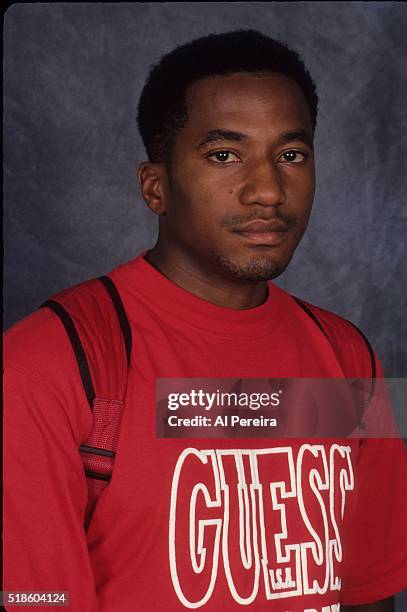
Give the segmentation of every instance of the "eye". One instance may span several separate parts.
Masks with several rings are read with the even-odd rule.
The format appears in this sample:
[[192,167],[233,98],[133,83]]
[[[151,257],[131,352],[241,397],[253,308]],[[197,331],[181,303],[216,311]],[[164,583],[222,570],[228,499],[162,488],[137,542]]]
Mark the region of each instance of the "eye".
[[308,158],[308,154],[305,153],[297,150],[288,150],[290,151],[285,151],[280,157],[281,161],[291,163],[299,163],[303,162]]
[[[207,157],[213,160],[215,163],[222,164],[238,163],[240,160],[236,154],[230,151],[226,150],[221,150],[223,151],[219,151],[209,154]],[[233,157],[236,159],[231,159]]]

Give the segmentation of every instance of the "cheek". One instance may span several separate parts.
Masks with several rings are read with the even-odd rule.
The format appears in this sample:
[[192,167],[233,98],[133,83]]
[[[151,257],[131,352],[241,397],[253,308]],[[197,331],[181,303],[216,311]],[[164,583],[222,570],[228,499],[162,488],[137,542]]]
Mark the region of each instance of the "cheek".
[[171,194],[171,213],[178,217],[183,216],[195,224],[197,222],[207,225],[220,219],[226,208],[226,199],[232,197],[228,194],[233,193],[233,190],[221,183],[217,184],[212,183],[200,176],[196,173],[194,177],[190,177],[181,183],[177,181],[174,185]]
[[315,188],[315,170],[313,164],[309,167],[296,168],[286,169],[280,173],[282,182],[287,191],[290,191],[304,194],[304,196],[313,192]]
[[300,240],[306,229],[309,219],[311,213],[315,189],[315,184],[312,177],[308,176],[304,176],[295,181],[291,181],[286,189],[286,195],[287,197],[286,204],[281,207],[281,215],[285,212],[288,216],[292,216],[296,223],[296,229],[295,234],[298,240]]
[[313,173],[300,173],[296,176],[286,177],[286,180],[283,180],[284,189],[288,197],[288,201],[293,203],[291,204],[296,207],[299,212],[304,211],[304,215],[311,208],[315,192],[315,178]]
[[206,189],[200,189],[195,185],[189,189],[184,185],[179,189],[173,190],[171,200],[171,204],[167,210],[167,221],[169,226],[173,232],[183,236],[190,242],[200,241],[210,234],[214,237],[220,224],[220,207],[216,205],[215,193],[213,194]]

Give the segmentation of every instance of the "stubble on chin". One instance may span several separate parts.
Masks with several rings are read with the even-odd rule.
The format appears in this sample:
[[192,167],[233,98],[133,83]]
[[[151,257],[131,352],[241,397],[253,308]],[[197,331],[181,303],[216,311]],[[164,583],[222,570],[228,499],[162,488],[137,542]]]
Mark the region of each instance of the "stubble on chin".
[[216,263],[225,275],[237,280],[249,282],[252,281],[265,281],[273,279],[279,276],[285,269],[289,262],[285,262],[284,265],[275,261],[271,256],[255,255],[243,261],[233,260],[223,255],[218,254],[214,254]]

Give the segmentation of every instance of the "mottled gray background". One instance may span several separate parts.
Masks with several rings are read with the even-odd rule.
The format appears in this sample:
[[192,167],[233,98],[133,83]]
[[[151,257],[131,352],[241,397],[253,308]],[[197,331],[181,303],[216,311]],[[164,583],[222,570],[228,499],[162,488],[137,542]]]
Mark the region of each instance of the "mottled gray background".
[[106,272],[155,242],[156,218],[145,206],[136,183],[136,167],[145,156],[135,121],[137,102],[149,65],[175,46],[199,35],[250,26],[289,43],[302,54],[319,87],[320,114],[316,140],[318,187],[310,228],[287,272],[277,282],[294,293],[355,321],[364,331],[377,349],[388,376],[407,376],[406,257],[407,214],[406,197],[407,96],[406,61],[407,6],[396,2],[245,2],[187,3],[50,3],[14,4],[6,12],[4,49],[5,109],[5,257],[6,326],[25,316],[56,290]]
[[407,112],[406,53],[407,5],[393,2],[245,2],[187,3],[55,3],[17,4],[10,7],[5,15],[4,66],[5,98],[5,318],[6,327],[29,313],[51,294],[64,287],[106,272],[153,243],[156,233],[156,218],[148,211],[140,195],[134,170],[145,156],[135,121],[137,100],[150,64],[175,46],[196,36],[251,26],[288,43],[302,53],[319,87],[320,114],[316,140],[318,187],[310,228],[287,272],[277,282],[294,293],[353,320],[365,331],[377,350],[388,376],[407,376],[406,257],[407,222],[405,153],[407,142]]
[[367,334],[377,350],[388,376],[407,376],[406,257],[407,214],[406,197],[407,96],[406,61],[407,6],[396,2],[267,2],[91,3],[17,4],[10,7],[5,15],[4,68],[5,90],[5,321],[7,326],[29,313],[56,290],[106,272],[153,243],[156,233],[156,218],[146,209],[136,181],[135,168],[145,156],[135,121],[137,102],[149,65],[176,45],[204,34],[244,27],[253,27],[284,41],[301,52],[317,83],[320,97],[320,114],[316,140],[318,188],[310,227],[291,264],[278,283],[294,293],[353,320]]
[[[150,64],[176,45],[205,34],[250,26],[287,42],[302,54],[319,87],[320,113],[316,140],[318,187],[310,228],[289,268],[278,282],[291,292],[351,319],[365,331],[378,352],[388,376],[407,376],[406,256],[407,216],[406,193],[407,103],[406,54],[407,6],[396,2],[283,2],[187,3],[41,3],[12,5],[5,15],[4,66],[5,100],[5,326],[27,315],[56,290],[106,272],[153,244],[156,234],[156,219],[143,204],[136,181],[135,168],[145,157],[135,121],[137,100]],[[407,610],[407,598],[399,598],[399,610]]]

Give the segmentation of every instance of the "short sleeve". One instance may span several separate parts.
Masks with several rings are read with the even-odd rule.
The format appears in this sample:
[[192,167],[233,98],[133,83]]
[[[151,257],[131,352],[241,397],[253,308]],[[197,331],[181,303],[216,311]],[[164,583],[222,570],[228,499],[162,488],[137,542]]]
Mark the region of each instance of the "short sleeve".
[[396,438],[366,439],[362,442],[355,477],[355,493],[344,523],[344,554],[341,602],[348,605],[357,605],[380,600],[399,592],[407,587],[407,453],[403,440]]
[[79,377],[62,329],[55,324],[48,313],[41,312],[30,317],[10,330],[5,339],[4,390],[4,491],[3,510],[4,514],[3,543],[4,547],[3,588],[8,591],[64,591],[70,594],[70,609],[92,611],[96,609],[95,583],[89,556],[83,523],[87,497],[86,481],[78,449],[78,443],[91,424],[90,416],[82,410],[80,386],[75,382]]

